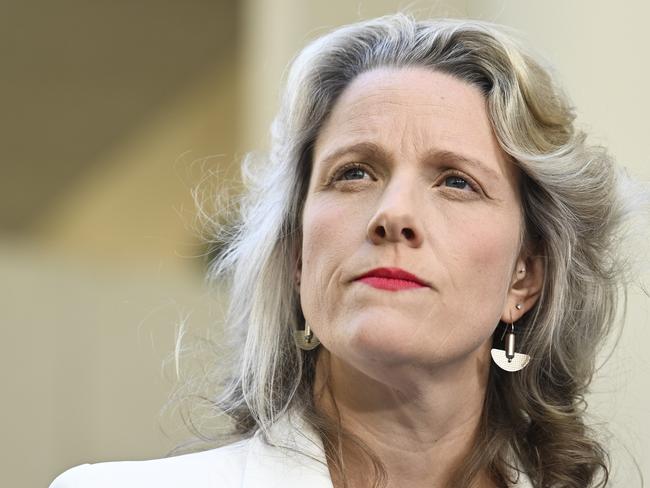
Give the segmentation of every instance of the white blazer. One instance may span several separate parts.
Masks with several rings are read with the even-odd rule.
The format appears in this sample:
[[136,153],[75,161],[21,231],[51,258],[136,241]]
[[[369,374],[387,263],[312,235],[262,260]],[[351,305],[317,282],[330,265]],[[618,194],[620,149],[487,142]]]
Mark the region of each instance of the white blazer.
[[[263,441],[259,431],[253,437],[216,449],[166,458],[143,461],[107,462],[95,464],[85,464],[69,469],[55,479],[49,488],[281,488],[333,488],[321,440],[317,433],[302,418],[295,416],[278,419],[269,432],[271,440],[279,446],[272,446]],[[517,484],[512,488],[533,488],[528,478],[522,473]]]

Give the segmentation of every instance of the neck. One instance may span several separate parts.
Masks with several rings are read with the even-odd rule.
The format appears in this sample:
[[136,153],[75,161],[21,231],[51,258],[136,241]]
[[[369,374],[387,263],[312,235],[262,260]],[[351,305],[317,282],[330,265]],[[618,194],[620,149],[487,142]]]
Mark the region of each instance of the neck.
[[[489,368],[485,362],[486,354],[479,354],[435,371],[420,372],[411,370],[403,371],[393,367],[385,382],[367,375],[323,349],[318,359],[314,392],[316,406],[334,421],[340,420],[342,427],[355,435],[374,452],[385,466],[388,477],[388,486],[431,487],[447,487],[451,475],[472,449],[480,426]],[[372,473],[358,468],[368,464],[359,462],[357,451],[344,442],[342,447],[347,466],[354,468],[344,473],[353,488],[367,486]],[[331,473],[335,488],[343,485],[336,473]],[[491,486],[484,480],[479,486]]]

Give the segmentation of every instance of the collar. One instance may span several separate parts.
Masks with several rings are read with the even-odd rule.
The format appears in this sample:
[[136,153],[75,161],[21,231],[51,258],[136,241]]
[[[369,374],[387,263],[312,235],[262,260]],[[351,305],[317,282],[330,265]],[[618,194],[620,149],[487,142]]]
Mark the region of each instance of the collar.
[[[259,429],[251,439],[242,488],[280,488],[333,488],[322,441],[316,431],[300,415],[287,413],[278,419],[268,431],[268,443]],[[532,488],[532,484],[525,472],[519,471],[517,481],[511,488]]]
[[324,452],[324,448],[320,437],[311,426],[298,415],[285,414],[272,425],[268,432],[268,442],[266,442],[262,433],[258,430],[251,440],[242,488],[276,487],[289,488],[333,488]]

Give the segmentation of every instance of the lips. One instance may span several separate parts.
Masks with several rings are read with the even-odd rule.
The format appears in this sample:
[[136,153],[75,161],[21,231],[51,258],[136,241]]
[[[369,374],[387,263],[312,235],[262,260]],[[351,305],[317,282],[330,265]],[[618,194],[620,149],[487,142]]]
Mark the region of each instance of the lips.
[[358,277],[357,280],[378,288],[395,290],[397,289],[426,287],[431,286],[427,282],[416,276],[400,268],[376,268]]

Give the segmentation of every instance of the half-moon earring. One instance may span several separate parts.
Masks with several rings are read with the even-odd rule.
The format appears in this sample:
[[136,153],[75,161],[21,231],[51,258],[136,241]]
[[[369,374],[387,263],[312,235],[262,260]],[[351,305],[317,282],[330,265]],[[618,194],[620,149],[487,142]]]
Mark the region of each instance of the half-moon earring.
[[515,352],[515,342],[514,325],[511,317],[511,322],[504,332],[505,338],[505,350],[495,348],[491,349],[491,355],[494,362],[502,369],[506,371],[513,372],[518,371],[526,367],[530,360],[530,355]]
[[314,334],[311,330],[309,324],[305,322],[305,330],[294,330],[294,339],[297,345],[300,349],[307,350],[312,350],[320,345],[320,341]]

